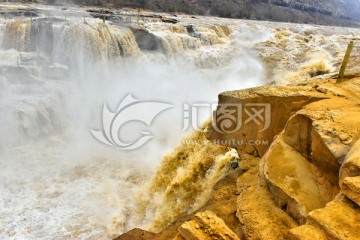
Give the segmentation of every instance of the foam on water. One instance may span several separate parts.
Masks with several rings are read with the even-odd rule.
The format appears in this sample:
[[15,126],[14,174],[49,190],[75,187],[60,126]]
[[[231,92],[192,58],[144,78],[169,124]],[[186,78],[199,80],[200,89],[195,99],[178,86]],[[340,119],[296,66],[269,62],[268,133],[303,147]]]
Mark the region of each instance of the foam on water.
[[[31,23],[25,19],[11,21],[7,20],[2,31],[3,37],[1,55],[2,82],[0,108],[2,116],[0,120],[0,149],[1,233],[0,238],[17,239],[47,239],[49,235],[53,239],[108,239],[141,224],[149,226],[153,219],[144,222],[134,215],[138,206],[134,200],[150,178],[162,156],[178,142],[182,135],[182,103],[205,102],[216,102],[216,94],[221,91],[261,84],[263,68],[256,58],[242,49],[235,33],[232,37],[224,29],[200,27],[202,32],[210,32],[203,38],[186,37],[183,29],[173,29],[168,23],[155,29],[149,23],[149,30],[154,32],[166,47],[166,53],[140,52],[133,33],[127,28],[101,23],[95,20],[74,19],[67,21],[40,20]],[[89,129],[101,129],[101,111],[103,102],[107,102],[112,109],[116,109],[119,102],[129,93],[142,100],[156,100],[174,104],[174,108],[157,119],[151,129],[156,138],[141,149],[126,153],[104,146],[91,137]],[[217,58],[216,69],[208,67]],[[129,132],[135,136],[140,130],[136,128]],[[242,62],[244,55],[249,61]],[[209,111],[204,118],[211,116]]]

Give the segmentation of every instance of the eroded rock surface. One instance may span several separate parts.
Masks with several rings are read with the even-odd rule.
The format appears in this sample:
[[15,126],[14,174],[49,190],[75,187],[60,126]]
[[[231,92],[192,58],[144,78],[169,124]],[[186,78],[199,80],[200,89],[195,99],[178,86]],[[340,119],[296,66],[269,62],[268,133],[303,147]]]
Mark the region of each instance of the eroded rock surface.
[[197,213],[191,221],[186,222],[179,227],[179,232],[182,237],[187,240],[211,240],[215,239],[222,240],[239,240],[238,236],[228,228],[223,220],[210,211],[203,212]]
[[154,238],[156,234],[144,230],[138,229],[134,229],[122,235],[115,239],[116,240],[147,240],[152,239]]
[[325,207],[326,203],[332,200],[338,192],[338,188],[326,179],[323,174],[319,169],[293,148],[283,141],[283,137],[281,134],[273,144],[263,160],[264,175],[266,179],[269,188],[277,204],[300,224],[305,223],[307,214],[311,211],[320,208]]
[[[222,93],[219,98],[220,105],[215,115],[220,117],[226,114],[235,116],[234,106],[241,105],[241,128],[228,123],[223,126],[220,119],[208,132],[208,138],[215,143],[236,148],[241,158],[239,168],[230,173],[216,184],[207,205],[191,214],[180,217],[171,225],[150,239],[173,239],[177,240],[192,239],[260,239],[268,240],[289,239],[294,240],[359,239],[360,232],[360,89],[360,77],[338,84],[333,80],[316,80],[289,87],[266,87]],[[251,144],[250,140],[259,140],[268,144]],[[271,117],[260,116],[270,110],[265,107],[270,106]],[[232,111],[223,111],[230,106]],[[251,121],[247,120],[256,112]]]
[[[241,91],[226,92],[219,95],[219,107],[215,114],[216,123],[209,131],[207,137],[212,141],[219,144],[235,148],[241,153],[244,152],[262,157],[269,147],[272,142],[274,137],[282,131],[288,119],[299,110],[308,104],[328,97],[321,93],[314,91],[310,91],[309,87],[260,87]],[[235,121],[226,114],[228,110],[236,111],[237,117],[240,121]],[[253,144],[253,141],[258,141],[265,144]],[[228,127],[228,121],[231,121]]]

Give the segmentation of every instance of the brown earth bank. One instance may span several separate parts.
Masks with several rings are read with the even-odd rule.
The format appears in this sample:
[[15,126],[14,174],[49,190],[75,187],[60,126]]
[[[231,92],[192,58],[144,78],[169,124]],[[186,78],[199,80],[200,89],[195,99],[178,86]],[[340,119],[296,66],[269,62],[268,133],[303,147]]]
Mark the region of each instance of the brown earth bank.
[[[219,95],[219,107],[215,115],[224,114],[222,106],[240,105],[264,114],[258,121],[246,121],[246,115],[240,128],[234,126],[224,131],[221,121],[208,128],[207,137],[211,142],[223,144],[236,149],[241,159],[237,168],[231,171],[214,186],[211,196],[205,205],[191,214],[181,216],[157,234],[138,229],[133,230],[118,237],[117,240],[164,240],[172,239],[176,240],[255,239],[273,240],[284,239],[359,239],[360,225],[360,78],[352,78],[339,84],[333,79],[317,79],[286,87],[263,87],[223,93]],[[263,144],[250,144],[250,140],[260,140]],[[270,106],[270,112],[260,110]]]
[[[146,9],[154,11],[191,14],[196,15],[206,15],[230,18],[234,18],[258,20],[267,20],[283,22],[306,23],[326,25],[348,26],[359,27],[360,2],[357,0],[347,0],[343,1],[333,0],[320,0],[316,1],[304,0],[299,1],[289,0],[195,0],[184,0],[180,1],[158,0],[24,0],[20,2],[37,2],[62,5],[69,3],[73,3],[81,5],[93,5],[109,7],[133,7]],[[11,2],[16,2],[18,1],[7,0]]]

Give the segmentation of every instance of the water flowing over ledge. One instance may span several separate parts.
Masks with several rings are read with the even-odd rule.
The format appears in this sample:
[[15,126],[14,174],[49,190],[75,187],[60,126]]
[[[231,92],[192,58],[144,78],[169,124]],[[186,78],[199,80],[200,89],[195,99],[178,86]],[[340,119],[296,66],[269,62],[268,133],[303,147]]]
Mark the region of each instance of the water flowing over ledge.
[[[209,197],[209,190],[229,169],[236,156],[233,151],[224,147],[213,148],[196,146],[190,147],[181,145],[160,163],[161,158],[177,145],[184,134],[182,130],[184,103],[215,103],[217,94],[223,91],[261,85],[269,83],[284,84],[317,75],[333,72],[341,58],[345,45],[359,30],[308,26],[302,31],[298,25],[247,21],[202,17],[178,16],[179,24],[165,23],[157,19],[146,19],[137,23],[114,22],[91,18],[84,8],[63,10],[52,7],[39,5],[36,16],[4,18],[0,19],[0,145],[0,175],[1,205],[0,238],[27,238],[46,239],[50,236],[55,239],[109,239],[137,226],[158,229],[166,226],[178,216],[200,207]],[[143,100],[157,100],[173,104],[175,108],[157,120],[151,128],[156,138],[145,147],[134,152],[124,153],[102,145],[92,138],[89,130],[101,127],[101,110],[104,102],[109,103],[110,108],[115,109],[128,92]],[[205,141],[204,135],[191,135],[188,139]],[[202,120],[209,118],[211,113],[207,111]],[[131,128],[130,133],[137,132],[138,128]],[[177,197],[176,191],[182,192],[183,196]],[[164,180],[169,186],[160,185]]]

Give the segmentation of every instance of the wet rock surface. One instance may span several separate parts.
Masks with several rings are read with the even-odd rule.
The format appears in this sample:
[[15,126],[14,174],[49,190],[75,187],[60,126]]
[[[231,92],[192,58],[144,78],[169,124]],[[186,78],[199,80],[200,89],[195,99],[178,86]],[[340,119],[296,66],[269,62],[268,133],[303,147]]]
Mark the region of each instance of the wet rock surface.
[[141,28],[132,27],[131,30],[134,34],[138,45],[141,50],[153,51],[157,51],[165,53],[165,49],[161,40],[152,33],[145,29]]

